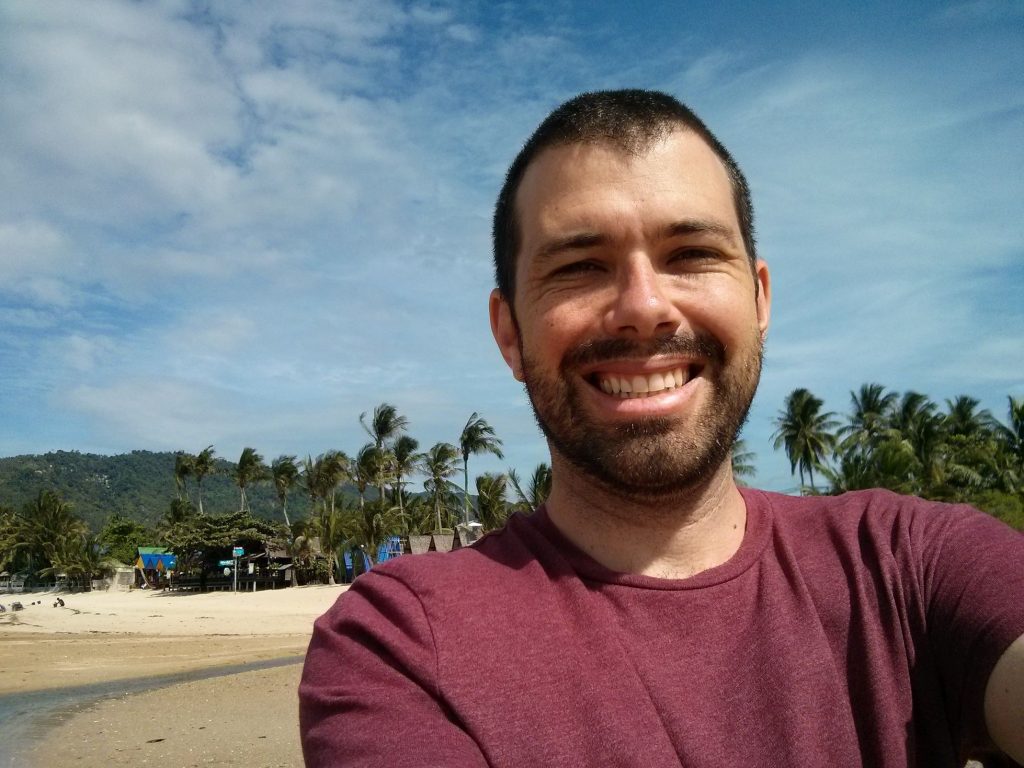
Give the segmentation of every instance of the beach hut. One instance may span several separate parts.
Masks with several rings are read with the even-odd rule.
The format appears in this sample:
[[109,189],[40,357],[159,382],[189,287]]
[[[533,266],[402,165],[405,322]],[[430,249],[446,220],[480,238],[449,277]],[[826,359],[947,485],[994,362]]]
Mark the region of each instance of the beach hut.
[[169,576],[169,572],[175,570],[177,565],[177,557],[171,552],[163,548],[151,547],[138,547],[136,560],[134,566],[141,577],[141,583],[137,584],[143,588],[156,587],[162,583],[166,584]]

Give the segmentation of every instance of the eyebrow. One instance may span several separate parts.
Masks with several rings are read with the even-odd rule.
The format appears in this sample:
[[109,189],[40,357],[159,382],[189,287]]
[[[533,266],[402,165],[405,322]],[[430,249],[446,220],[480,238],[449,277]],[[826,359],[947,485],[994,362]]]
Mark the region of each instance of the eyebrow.
[[544,260],[568,251],[582,250],[602,245],[608,241],[607,236],[594,232],[580,232],[553,240],[545,244],[536,252],[535,260]]
[[665,237],[684,236],[698,234],[708,234],[716,236],[732,244],[737,244],[734,231],[721,223],[713,220],[699,219],[687,219],[669,224],[664,231]]

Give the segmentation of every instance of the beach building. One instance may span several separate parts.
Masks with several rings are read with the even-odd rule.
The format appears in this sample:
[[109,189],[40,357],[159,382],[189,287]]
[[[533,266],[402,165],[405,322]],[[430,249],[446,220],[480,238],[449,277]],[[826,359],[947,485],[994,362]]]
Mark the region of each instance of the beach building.
[[144,588],[163,588],[168,586],[171,572],[177,568],[177,557],[167,549],[156,547],[138,547],[134,566],[136,573],[135,587]]

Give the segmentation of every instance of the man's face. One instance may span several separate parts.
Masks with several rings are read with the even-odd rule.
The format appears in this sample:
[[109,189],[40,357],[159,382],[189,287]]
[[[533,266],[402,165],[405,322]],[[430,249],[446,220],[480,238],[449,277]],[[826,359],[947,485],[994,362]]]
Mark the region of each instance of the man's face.
[[726,458],[754,394],[760,371],[762,341],[767,330],[770,298],[767,266],[759,261],[753,276],[741,236],[728,176],[719,159],[695,133],[677,130],[636,156],[605,145],[572,145],[544,150],[527,169],[516,197],[521,234],[514,310],[496,291],[491,298],[491,325],[502,353],[517,378],[525,382],[536,416],[553,449],[579,469],[615,491],[652,496],[684,490],[715,472]]

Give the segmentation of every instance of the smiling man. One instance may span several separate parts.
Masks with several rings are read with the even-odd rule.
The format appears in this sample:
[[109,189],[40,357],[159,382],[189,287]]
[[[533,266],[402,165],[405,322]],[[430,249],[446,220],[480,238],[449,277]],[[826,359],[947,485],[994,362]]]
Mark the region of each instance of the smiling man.
[[642,90],[583,94],[551,113],[515,159],[497,202],[494,229],[497,287],[490,298],[491,329],[510,370],[525,386],[552,456],[552,490],[547,505],[466,549],[445,555],[400,558],[363,576],[316,625],[300,690],[303,744],[307,765],[800,766],[806,765],[957,766],[970,754],[998,747],[1024,761],[1024,538],[981,512],[873,491],[832,498],[794,498],[736,487],[729,455],[757,387],[771,298],[768,268],[756,257],[749,192],[737,164],[695,115],[669,96]]

